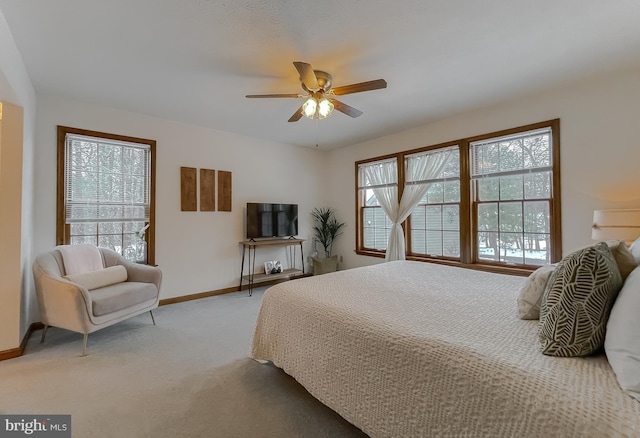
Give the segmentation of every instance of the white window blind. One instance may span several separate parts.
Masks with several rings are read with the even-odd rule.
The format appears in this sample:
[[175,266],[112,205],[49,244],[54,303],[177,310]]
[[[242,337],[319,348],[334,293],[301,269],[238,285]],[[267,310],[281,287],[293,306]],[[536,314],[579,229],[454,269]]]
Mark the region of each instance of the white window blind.
[[67,224],[87,222],[148,222],[150,211],[150,146],[148,145],[66,134],[65,198],[66,220]]
[[551,128],[545,128],[518,134],[485,140],[471,143],[472,167],[471,171],[473,179],[489,176],[507,175],[511,173],[525,173],[550,171],[552,167]]

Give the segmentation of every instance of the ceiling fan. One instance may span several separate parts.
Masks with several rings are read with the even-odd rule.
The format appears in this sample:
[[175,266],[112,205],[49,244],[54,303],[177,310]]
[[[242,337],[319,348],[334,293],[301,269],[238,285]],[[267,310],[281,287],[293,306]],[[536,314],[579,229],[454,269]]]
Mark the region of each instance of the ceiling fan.
[[309,118],[326,118],[335,109],[353,118],[360,116],[362,112],[336,99],[335,96],[343,95],[386,88],[387,84],[384,79],[380,79],[332,88],[332,75],[320,70],[314,70],[310,64],[303,62],[292,62],[300,75],[301,86],[309,94],[277,94],[255,95],[246,95],[247,98],[306,98],[305,102],[301,105],[288,121],[293,122],[300,120],[303,115]]

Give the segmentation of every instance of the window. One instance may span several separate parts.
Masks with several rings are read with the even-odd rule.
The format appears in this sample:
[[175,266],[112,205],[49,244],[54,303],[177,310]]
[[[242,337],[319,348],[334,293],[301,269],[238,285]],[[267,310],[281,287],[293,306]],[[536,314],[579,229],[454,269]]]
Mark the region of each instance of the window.
[[[359,228],[356,251],[363,255],[384,256],[388,237],[392,225],[375,196],[363,170],[371,166],[394,168],[386,173],[397,175],[395,181],[390,179],[389,184],[395,184],[398,196],[413,185],[422,185],[428,189],[403,225],[406,242],[406,255],[408,259],[472,266],[490,270],[527,272],[543,264],[558,261],[561,257],[559,119],[399,153],[394,155],[357,162],[357,211]],[[448,160],[445,165],[425,179],[411,169],[423,158],[445,153]]]
[[114,250],[130,260],[143,263],[154,264],[155,208],[155,187],[154,183],[155,161],[155,141],[58,126],[58,137],[57,244],[72,244],[91,243]]
[[[362,240],[364,248],[380,251],[386,250],[392,224],[384,210],[381,200],[377,198],[374,189],[387,189],[384,194],[397,200],[398,176],[396,158],[393,158],[358,164],[358,187],[359,209],[362,220]],[[376,174],[382,183],[374,184],[367,175],[368,171]]]
[[540,266],[551,262],[551,232],[552,182],[551,127],[497,138],[491,138],[471,143],[471,174],[477,238],[475,255],[478,260]]
[[413,162],[430,155],[445,153],[449,155],[447,163],[443,170],[432,179],[424,180],[416,180],[410,177],[411,172],[407,172],[406,186],[414,184],[431,184],[420,202],[414,209],[410,217],[410,243],[411,253],[460,259],[460,166],[459,149],[457,145],[405,156],[405,168],[409,168]]

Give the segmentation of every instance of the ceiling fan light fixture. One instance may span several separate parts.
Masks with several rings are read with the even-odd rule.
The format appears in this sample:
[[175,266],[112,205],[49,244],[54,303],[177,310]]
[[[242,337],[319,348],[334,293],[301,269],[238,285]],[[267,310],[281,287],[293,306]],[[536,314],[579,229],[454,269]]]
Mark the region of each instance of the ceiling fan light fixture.
[[323,119],[329,116],[332,112],[334,108],[334,104],[329,100],[326,98],[322,98],[324,99],[321,99],[318,105],[318,118]]
[[302,106],[302,111],[305,116],[311,119],[313,119],[315,115],[318,104],[317,100],[313,97],[310,97]]

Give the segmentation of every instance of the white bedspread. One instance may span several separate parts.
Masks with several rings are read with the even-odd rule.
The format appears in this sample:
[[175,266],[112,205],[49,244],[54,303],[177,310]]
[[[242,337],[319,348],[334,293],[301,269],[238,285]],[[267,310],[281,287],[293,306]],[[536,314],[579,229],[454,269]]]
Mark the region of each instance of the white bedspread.
[[424,263],[403,261],[387,263],[277,284],[265,292],[250,355],[255,359],[271,361],[302,384],[312,395],[373,437],[443,437],[447,436],[500,437],[605,437],[640,436],[640,404],[621,390],[605,357],[573,358],[553,358],[540,354],[537,332],[538,321],[524,321],[517,318],[517,295],[525,278]]

